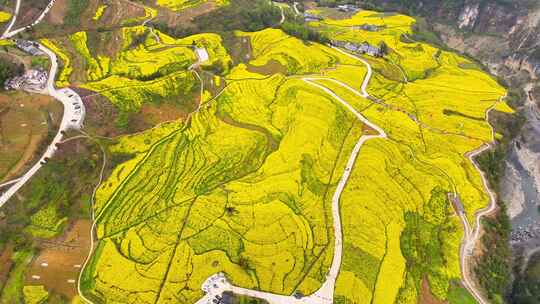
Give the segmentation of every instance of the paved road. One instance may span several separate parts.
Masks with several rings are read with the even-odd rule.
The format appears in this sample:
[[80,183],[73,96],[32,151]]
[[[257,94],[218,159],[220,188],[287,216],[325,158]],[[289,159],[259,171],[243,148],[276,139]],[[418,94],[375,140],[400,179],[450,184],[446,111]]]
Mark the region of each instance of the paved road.
[[35,26],[41,22],[53,6],[56,0],[51,0],[50,2],[44,10],[36,20],[29,25],[12,31],[11,30],[16,20],[19,11],[20,5],[21,0],[17,0],[15,12],[6,30],[2,36],[1,35],[0,39],[5,39],[10,38],[30,28]]
[[[475,215],[475,227],[470,227],[465,213],[459,214],[464,226],[464,236],[460,250],[460,255],[462,274],[462,280],[464,285],[480,304],[488,304],[489,302],[485,300],[482,294],[476,287],[473,280],[470,276],[470,271],[468,268],[467,258],[471,257],[474,249],[480,238],[481,224],[481,218],[493,212],[496,208],[496,195],[489,187],[487,179],[484,173],[480,168],[478,164],[475,160],[475,157],[490,149],[492,144],[488,143],[471,152],[466,155],[478,172],[480,173],[484,189],[488,193],[489,199],[488,207],[479,211]],[[371,77],[372,71],[371,67],[368,62],[361,58],[346,52],[338,48],[332,47],[336,50],[348,56],[362,61],[368,67],[368,78]],[[370,97],[366,90],[368,82],[364,82],[361,89],[364,98]],[[494,105],[486,111],[486,121],[489,121],[489,113],[496,106]],[[491,130],[493,143],[495,140],[495,136],[493,128]]]
[[2,188],[15,183],[20,179],[18,178],[14,179],[3,183],[1,185],[0,183],[0,188]]
[[[460,250],[460,259],[462,275],[462,280],[463,284],[480,304],[489,304],[489,301],[485,299],[483,295],[476,286],[475,281],[470,277],[471,271],[469,268],[469,262],[466,260],[473,258],[473,253],[476,246],[480,239],[481,225],[481,219],[495,210],[497,206],[496,201],[496,194],[490,188],[485,174],[481,169],[475,159],[476,156],[488,150],[492,147],[492,143],[487,143],[479,148],[466,154],[466,156],[471,162],[475,168],[480,174],[483,186],[489,197],[489,202],[487,207],[478,211],[475,215],[475,220],[474,227],[470,227],[465,213],[459,214],[464,224],[465,231]],[[494,105],[486,111],[486,121],[489,121],[489,112],[496,106]],[[493,143],[495,140],[495,136],[493,128],[491,127]]]
[[365,118],[348,103],[329,89],[315,82],[317,80],[329,80],[335,82],[359,96],[366,98],[370,96],[366,90],[368,84],[371,78],[372,72],[371,66],[364,60],[358,57],[345,53],[356,59],[358,59],[366,65],[368,70],[361,87],[362,92],[357,91],[351,87],[337,80],[323,77],[311,78],[303,78],[303,81],[318,88],[334,98],[350,111],[362,122],[378,132],[376,135],[362,135],[354,147],[352,151],[346,166],[332,198],[332,207],[334,238],[334,254],[332,264],[326,276],[326,280],[318,290],[313,294],[299,299],[293,296],[287,296],[243,288],[232,285],[221,272],[208,278],[202,286],[205,296],[195,303],[198,304],[210,304],[215,298],[220,296],[227,291],[242,295],[263,299],[272,304],[333,304],[335,284],[341,267],[343,244],[342,228],[339,203],[341,195],[347,183],[359,153],[363,144],[368,140],[378,138],[387,138],[386,133],[382,129]]
[[20,9],[21,0],[17,0],[16,3],[15,9],[12,17],[5,31],[0,38],[0,39],[4,39],[8,37],[6,36],[11,30],[16,21],[16,19]]
[[[299,304],[303,303],[316,304],[328,304],[333,303],[333,295],[336,279],[340,268],[342,253],[342,238],[341,221],[339,211],[339,199],[347,181],[361,147],[364,142],[372,138],[386,138],[385,132],[377,126],[367,120],[351,106],[327,88],[312,81],[325,79],[336,83],[356,94],[365,98],[370,97],[366,89],[372,74],[372,69],[368,62],[361,58],[345,52],[337,48],[333,48],[350,57],[361,61],[367,68],[367,73],[361,88],[361,93],[346,84],[334,79],[322,78],[304,78],[303,80],[319,88],[336,99],[351,111],[363,122],[377,131],[379,135],[362,136],[355,146],[346,167],[332,200],[332,208],[334,223],[335,247],[332,265],[325,281],[320,289],[312,295],[298,299],[292,296],[280,295],[237,287],[229,283],[223,274],[219,273],[210,277],[203,285],[202,289],[207,294],[196,304],[211,304],[212,300],[226,291],[248,296],[264,299],[270,303],[283,304]],[[494,211],[496,207],[495,193],[490,189],[485,175],[480,169],[474,158],[480,154],[491,148],[491,144],[487,144],[465,155],[480,173],[485,191],[488,193],[490,199],[488,207],[475,213],[475,228],[471,228],[464,213],[459,214],[464,224],[465,233],[460,250],[460,255],[463,284],[467,289],[480,304],[488,304],[481,293],[476,287],[469,273],[467,258],[471,257],[474,249],[480,237],[481,221],[482,217]],[[487,118],[494,105],[485,113]]]
[[298,2],[294,2],[293,4],[293,8],[296,14],[298,15],[302,15],[302,14],[299,10],[297,6],[298,6],[299,3]]
[[276,6],[280,9],[281,17],[280,22],[279,20],[279,25],[283,24],[285,20],[285,16],[283,8],[281,3],[277,3],[273,1],[270,2],[275,6]]
[[57,149],[56,145],[62,141],[63,137],[63,132],[72,129],[81,129],[84,120],[85,110],[82,100],[78,94],[72,90],[68,88],[57,90],[54,86],[55,77],[58,70],[58,60],[55,53],[40,44],[39,47],[49,58],[51,62],[51,66],[46,88],[42,93],[52,96],[63,104],[63,117],[59,129],[57,133],[41,158],[15,183],[0,195],[0,208],[21,188],[25,185],[36,172],[42,167],[44,163],[54,155]]

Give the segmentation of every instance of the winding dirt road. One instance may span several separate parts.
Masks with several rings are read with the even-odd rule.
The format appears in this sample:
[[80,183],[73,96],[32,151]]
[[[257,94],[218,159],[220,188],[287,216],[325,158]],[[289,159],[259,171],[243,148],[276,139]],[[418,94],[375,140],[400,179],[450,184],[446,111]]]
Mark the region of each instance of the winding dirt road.
[[342,175],[332,198],[332,207],[334,238],[334,254],[331,266],[326,276],[326,280],[314,294],[300,298],[238,287],[231,284],[222,273],[215,274],[206,280],[202,287],[206,295],[195,304],[211,304],[219,296],[226,292],[263,299],[272,304],[330,304],[334,302],[334,296],[335,284],[340,271],[343,252],[343,236],[339,202],[342,193],[346,186],[361,148],[366,141],[377,138],[386,138],[387,136],[383,129],[368,120],[357,111],[352,106],[331,90],[326,87],[315,82],[318,80],[329,80],[338,84],[352,92],[356,95],[365,98],[370,97],[366,90],[372,75],[372,70],[370,65],[364,60],[360,58],[337,49],[345,54],[359,60],[365,64],[367,68],[367,72],[364,78],[361,88],[361,93],[346,84],[331,78],[320,77],[302,78],[306,83],[316,87],[336,100],[356,116],[359,121],[377,131],[377,135],[362,135],[354,146]]
[[[472,258],[474,250],[480,238],[480,233],[482,229],[481,224],[482,217],[489,215],[497,208],[496,199],[496,194],[489,187],[488,181],[485,174],[481,169],[475,159],[475,157],[492,148],[492,146],[495,141],[495,134],[492,126],[491,128],[492,136],[492,143],[487,143],[477,149],[466,154],[466,156],[480,174],[484,189],[489,197],[489,202],[487,207],[476,212],[475,215],[475,222],[473,227],[471,227],[464,213],[459,214],[464,226],[464,235],[460,249],[460,258],[462,277],[462,282],[465,287],[473,296],[479,304],[489,304],[489,301],[485,299],[483,295],[476,286],[475,280],[471,276],[471,271],[468,259]],[[496,104],[495,104],[487,110],[485,118],[489,125],[489,114]]]
[[[230,291],[234,293],[264,299],[271,303],[288,304],[300,303],[321,304],[332,304],[335,284],[341,265],[343,241],[339,204],[339,200],[348,180],[362,146],[368,139],[386,138],[386,133],[381,128],[367,120],[348,103],[329,89],[313,81],[324,79],[333,81],[349,90],[355,94],[365,98],[370,97],[366,90],[372,75],[371,65],[363,59],[338,49],[334,48],[344,54],[360,61],[367,67],[367,73],[362,84],[360,92],[341,82],[328,78],[303,78],[305,82],[318,88],[334,98],[355,115],[358,119],[378,132],[378,135],[365,135],[361,136],[352,151],[344,171],[332,199],[333,226],[335,244],[333,260],[325,281],[315,294],[298,299],[292,296],[287,296],[247,289],[234,286],[227,281],[223,274],[217,274],[209,278],[202,287],[207,294],[196,303],[211,303],[214,298],[226,291]],[[54,81],[58,68],[56,54],[41,45],[40,49],[48,55],[51,61],[51,66],[46,92],[60,101],[64,106],[64,114],[60,129],[42,157],[28,172],[19,179],[4,193],[0,197],[0,208],[41,168],[43,162],[54,155],[56,148],[56,144],[62,141],[63,137],[62,131],[72,128],[81,128],[84,117],[84,107],[81,115],[76,115],[73,107],[76,103],[83,107],[81,98],[73,91],[69,89],[55,90]],[[480,223],[482,217],[492,212],[496,207],[495,193],[488,186],[486,177],[473,158],[490,148],[492,144],[487,144],[471,152],[467,156],[474,166],[480,172],[485,190],[488,194],[490,199],[488,207],[476,213],[474,229],[465,224],[465,233],[460,252],[463,284],[480,304],[488,303],[474,285],[473,281],[469,274],[467,258],[471,257],[474,249],[478,241],[481,228]],[[20,6],[21,0],[17,0],[14,15],[5,32],[0,38],[5,39],[13,36],[39,23],[44,17],[53,5],[55,0],[52,0],[39,17],[30,26],[11,30],[16,21]],[[79,293],[86,302],[92,303],[82,295],[79,287]],[[300,14],[295,3],[293,7],[296,13]],[[285,21],[283,13],[281,22]],[[486,119],[489,113],[490,108],[486,113]]]

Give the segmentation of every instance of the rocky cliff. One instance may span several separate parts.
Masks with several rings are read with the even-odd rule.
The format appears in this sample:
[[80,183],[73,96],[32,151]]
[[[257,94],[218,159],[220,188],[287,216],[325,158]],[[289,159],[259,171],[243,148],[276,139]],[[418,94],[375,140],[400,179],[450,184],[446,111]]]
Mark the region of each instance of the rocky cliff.
[[[514,104],[525,121],[517,136],[508,144],[505,168],[500,187],[501,200],[505,202],[512,226],[510,241],[516,260],[516,274],[519,279],[519,271],[524,269],[533,252],[540,252],[540,26],[540,1],[536,0],[364,0],[360,4],[382,9],[402,11],[410,14],[424,16],[435,31],[448,46],[471,56],[482,62],[491,72],[505,80],[514,97]],[[515,303],[526,303],[513,299],[509,300]]]

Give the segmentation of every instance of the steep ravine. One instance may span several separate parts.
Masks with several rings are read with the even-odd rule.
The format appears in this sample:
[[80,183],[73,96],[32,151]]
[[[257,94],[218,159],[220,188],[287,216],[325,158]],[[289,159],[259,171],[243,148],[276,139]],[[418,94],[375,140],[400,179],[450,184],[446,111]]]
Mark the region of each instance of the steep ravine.
[[[484,1],[483,5],[472,3],[464,6],[459,15],[457,26],[446,24],[437,24],[435,28],[447,44],[482,61],[491,72],[505,79],[511,89],[521,93],[521,99],[518,103],[520,112],[526,119],[524,125],[519,134],[509,145],[504,172],[500,187],[501,198],[506,204],[512,227],[510,242],[516,261],[528,261],[529,255],[540,247],[540,83],[540,3],[531,6],[527,1],[515,1],[514,5],[502,6],[492,1]],[[523,269],[525,265],[515,267]]]
[[[540,0],[415,0],[408,1],[398,0],[364,0],[359,2],[379,9],[400,11],[414,15],[424,16],[445,44],[480,61],[490,72],[504,79],[514,96],[520,96],[513,101],[521,117],[525,117],[525,122],[517,135],[507,145],[506,158],[501,182],[497,187],[500,193],[500,198],[506,205],[512,228],[510,243],[514,257],[516,273],[524,272],[526,264],[532,253],[540,257],[540,28]],[[527,303],[510,297],[507,302],[516,303]]]

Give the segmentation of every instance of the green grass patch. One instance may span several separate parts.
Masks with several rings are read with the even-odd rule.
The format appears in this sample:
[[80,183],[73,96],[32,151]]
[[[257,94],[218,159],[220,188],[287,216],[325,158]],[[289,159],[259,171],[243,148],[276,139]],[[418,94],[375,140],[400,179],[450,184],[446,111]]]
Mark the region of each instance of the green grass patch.
[[12,257],[14,264],[10,270],[8,279],[2,290],[2,294],[0,297],[0,302],[5,303],[24,303],[23,297],[24,277],[25,270],[33,255],[33,252],[29,250],[25,250],[23,251],[19,251],[14,253]]
[[64,23],[68,26],[79,26],[80,24],[80,19],[82,14],[89,4],[89,0],[68,0],[67,6],[68,8],[67,12],[64,18]]
[[477,304],[477,302],[467,290],[463,287],[462,287],[460,283],[456,281],[452,281],[450,287],[448,294],[448,300],[449,304]]

